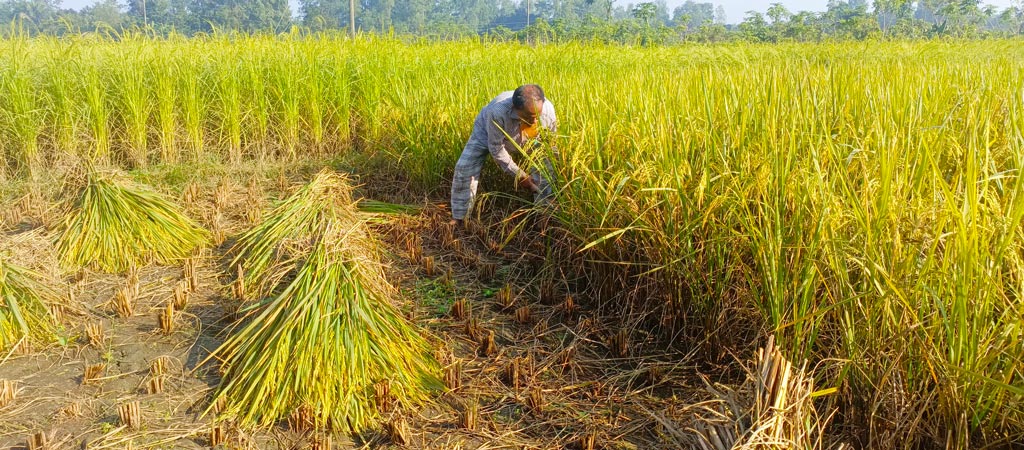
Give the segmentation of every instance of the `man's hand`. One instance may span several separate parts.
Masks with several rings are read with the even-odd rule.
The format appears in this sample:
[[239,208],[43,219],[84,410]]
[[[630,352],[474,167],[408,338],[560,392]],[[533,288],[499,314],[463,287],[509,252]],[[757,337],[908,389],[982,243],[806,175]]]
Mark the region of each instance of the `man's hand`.
[[518,181],[518,186],[525,189],[529,189],[530,191],[535,193],[539,191],[539,188],[530,176],[522,176]]

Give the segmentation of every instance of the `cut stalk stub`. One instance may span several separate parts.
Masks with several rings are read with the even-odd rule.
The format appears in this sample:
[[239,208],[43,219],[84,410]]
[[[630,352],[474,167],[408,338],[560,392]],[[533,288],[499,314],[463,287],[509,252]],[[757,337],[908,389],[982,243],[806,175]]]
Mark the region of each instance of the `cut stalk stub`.
[[121,424],[132,430],[137,430],[141,428],[142,422],[139,401],[122,404],[118,406],[118,415]]
[[493,330],[488,330],[486,336],[482,340],[480,346],[480,353],[484,356],[490,357],[497,353],[497,348],[495,340],[495,334]]

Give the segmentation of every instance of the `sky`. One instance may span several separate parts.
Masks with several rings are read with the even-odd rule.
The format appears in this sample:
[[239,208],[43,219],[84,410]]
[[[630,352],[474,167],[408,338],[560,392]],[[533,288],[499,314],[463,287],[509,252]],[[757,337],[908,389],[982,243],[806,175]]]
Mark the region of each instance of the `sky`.
[[[789,11],[824,11],[827,7],[828,0],[694,0],[700,2],[710,1],[716,5],[722,4],[725,9],[728,23],[737,23],[742,21],[747,11],[755,10],[764,13],[770,4],[778,2],[783,4]],[[79,9],[97,2],[94,0],[64,0],[61,5],[65,8]],[[1012,0],[983,0],[982,4],[992,4],[1001,10],[1009,6]],[[686,0],[667,0],[670,10],[681,4]],[[616,4],[639,3],[646,0],[617,0]],[[289,0],[294,14],[298,11],[298,0]]]

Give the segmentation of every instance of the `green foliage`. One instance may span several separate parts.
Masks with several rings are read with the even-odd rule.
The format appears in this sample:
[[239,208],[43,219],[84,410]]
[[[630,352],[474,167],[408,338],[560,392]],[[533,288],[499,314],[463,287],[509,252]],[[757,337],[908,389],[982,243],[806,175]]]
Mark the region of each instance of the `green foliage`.
[[[826,12],[789,11],[780,3],[773,3],[767,9],[767,21],[761,13],[751,14],[727,26],[723,8],[716,9],[714,3],[688,0],[670,12],[664,0],[632,4],[607,0],[581,0],[498,2],[491,0],[400,1],[392,0],[361,0],[355,3],[355,27],[361,33],[412,35],[444,40],[480,35],[499,40],[515,39],[526,41],[559,42],[578,40],[650,45],[693,41],[721,42],[723,30],[728,38],[761,42],[863,39],[878,37],[912,39],[942,35],[968,38],[1019,35],[1024,27],[1024,10],[1018,3],[1005,8],[980,7],[978,2],[883,0],[870,3],[856,0],[828,2]],[[125,9],[116,0],[102,0],[77,12],[59,9],[59,2],[48,0],[19,0],[0,3],[0,23],[14,23],[23,33],[64,35],[96,32],[122,35],[136,29],[164,36],[180,33],[189,35],[219,32],[281,33],[300,23],[308,31],[348,30],[350,17],[348,0],[300,0],[298,21],[293,21],[287,0],[129,0]],[[534,25],[556,24],[548,30]]]
[[456,292],[453,285],[437,279],[418,279],[415,288],[416,295],[424,306],[428,308],[434,315],[439,317],[448,313],[456,298]]

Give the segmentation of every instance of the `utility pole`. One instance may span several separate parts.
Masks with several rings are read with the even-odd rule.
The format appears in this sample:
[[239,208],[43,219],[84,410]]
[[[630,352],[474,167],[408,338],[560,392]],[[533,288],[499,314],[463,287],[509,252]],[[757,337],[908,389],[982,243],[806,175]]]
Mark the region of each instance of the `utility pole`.
[[526,7],[526,38],[527,44],[529,41],[529,30],[531,19],[531,6],[532,0],[527,0]]
[[146,4],[146,0],[142,0],[143,25],[144,28],[147,24],[147,19]]
[[355,36],[355,0],[350,0],[350,35],[353,39]]

